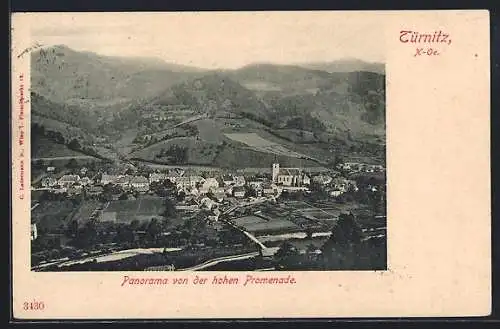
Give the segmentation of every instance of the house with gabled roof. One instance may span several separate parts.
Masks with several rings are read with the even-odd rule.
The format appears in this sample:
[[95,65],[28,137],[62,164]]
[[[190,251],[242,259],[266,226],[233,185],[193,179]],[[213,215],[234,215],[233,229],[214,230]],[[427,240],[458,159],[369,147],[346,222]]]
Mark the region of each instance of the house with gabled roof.
[[116,179],[113,183],[113,184],[121,187],[125,189],[131,186],[130,185],[131,176],[125,175],[126,176],[121,176]]
[[245,177],[243,176],[233,176],[233,182],[234,186],[244,186],[246,183]]
[[225,186],[229,186],[233,184],[234,183],[233,176],[227,174],[222,176],[222,181],[224,185]]
[[234,196],[234,197],[241,198],[245,197],[246,191],[246,189],[242,186],[235,186],[232,191]]
[[181,189],[190,188],[194,188],[200,183],[202,184],[205,180],[203,177],[195,175],[191,176],[179,177],[176,181],[177,188]]
[[92,185],[94,186],[90,186],[86,191],[87,195],[92,196],[97,196],[103,193],[104,190],[102,186],[98,185]]
[[214,192],[218,187],[219,189],[219,183],[216,178],[208,177],[210,178],[206,178],[204,182],[202,184],[199,189],[200,193],[206,194],[207,193],[211,191]]
[[151,173],[149,176],[149,183],[158,182],[159,182],[163,181],[167,179],[167,174],[163,173]]
[[58,184],[58,182],[55,178],[51,177],[44,177],[41,181],[42,188],[43,187],[52,187]]
[[312,179],[312,181],[318,184],[322,185],[326,185],[331,183],[333,179],[331,176],[323,174],[315,176]]
[[185,175],[185,170],[184,170],[180,168],[176,168],[169,170],[166,174],[166,179],[170,180],[173,183],[177,183],[177,180]]
[[67,187],[71,186],[76,183],[80,181],[80,176],[78,175],[63,175],[59,180],[58,182],[59,186]]
[[147,178],[142,176],[134,176],[130,178],[129,183],[131,187],[137,191],[142,192],[147,192],[149,189],[149,182]]
[[114,175],[106,174],[102,174],[101,179],[101,184],[103,185],[112,184],[116,182],[121,175]]

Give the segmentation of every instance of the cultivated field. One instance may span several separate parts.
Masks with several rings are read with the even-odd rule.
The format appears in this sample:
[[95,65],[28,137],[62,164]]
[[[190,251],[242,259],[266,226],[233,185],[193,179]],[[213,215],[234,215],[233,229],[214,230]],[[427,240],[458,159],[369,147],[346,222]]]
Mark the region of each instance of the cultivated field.
[[336,220],[342,212],[340,210],[332,208],[308,208],[300,210],[300,213],[304,215],[304,217],[309,218],[311,218],[317,220]]
[[226,133],[225,136],[237,142],[239,142],[248,145],[252,149],[257,151],[290,157],[301,158],[310,158],[302,154],[292,151],[281,145],[277,143],[272,142],[261,137],[255,133]]
[[103,218],[112,218],[119,222],[129,222],[135,219],[142,221],[149,220],[153,217],[158,216],[164,211],[164,202],[163,198],[157,197],[147,197],[145,198],[140,198],[136,200],[126,200],[110,201],[103,211]]
[[245,216],[233,220],[233,223],[243,228],[247,231],[254,233],[268,232],[273,231],[287,231],[291,229],[295,230],[300,228],[296,224],[290,221],[282,219],[273,219],[267,220],[263,218],[256,216]]
[[72,219],[78,221],[80,225],[85,224],[89,219],[97,210],[101,204],[99,201],[85,201],[76,212],[73,217]]
[[255,233],[265,232],[272,231],[287,231],[291,229],[300,229],[297,225],[287,220],[275,219],[276,220],[266,221],[259,223],[249,224],[243,225],[247,231]]
[[233,220],[233,223],[239,226],[243,226],[253,224],[265,222],[267,221],[257,216],[247,216],[243,217],[237,218]]

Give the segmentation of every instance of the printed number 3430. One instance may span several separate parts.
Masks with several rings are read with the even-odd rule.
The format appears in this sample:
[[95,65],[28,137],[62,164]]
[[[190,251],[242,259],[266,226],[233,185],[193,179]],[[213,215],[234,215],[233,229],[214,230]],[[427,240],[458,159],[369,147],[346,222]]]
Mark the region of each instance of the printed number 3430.
[[40,311],[44,310],[45,306],[43,301],[27,301],[23,303],[23,310],[28,311]]

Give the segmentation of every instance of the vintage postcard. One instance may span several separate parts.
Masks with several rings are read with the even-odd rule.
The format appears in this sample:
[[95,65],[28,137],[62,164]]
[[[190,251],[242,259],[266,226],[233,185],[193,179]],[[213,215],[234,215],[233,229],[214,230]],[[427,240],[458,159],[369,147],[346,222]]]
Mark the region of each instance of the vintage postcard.
[[12,17],[12,225],[13,317],[17,319],[198,319],[245,318],[483,316],[491,311],[490,220],[490,80],[489,13],[485,10],[468,11],[174,12],[82,13],[15,13]]

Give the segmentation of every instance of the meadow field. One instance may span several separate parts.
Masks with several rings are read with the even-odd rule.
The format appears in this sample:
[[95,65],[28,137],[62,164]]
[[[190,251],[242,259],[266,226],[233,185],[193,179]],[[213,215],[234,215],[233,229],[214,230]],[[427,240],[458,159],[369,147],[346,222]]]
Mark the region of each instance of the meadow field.
[[225,136],[237,142],[242,143],[248,146],[253,150],[268,153],[290,157],[301,158],[309,158],[302,154],[292,151],[281,145],[277,143],[275,143],[263,138],[255,133],[226,133]]
[[135,219],[142,221],[149,220],[153,217],[158,216],[164,211],[164,199],[160,197],[146,197],[133,200],[124,200],[110,201],[103,210],[103,218],[115,218],[117,222],[130,222]]

